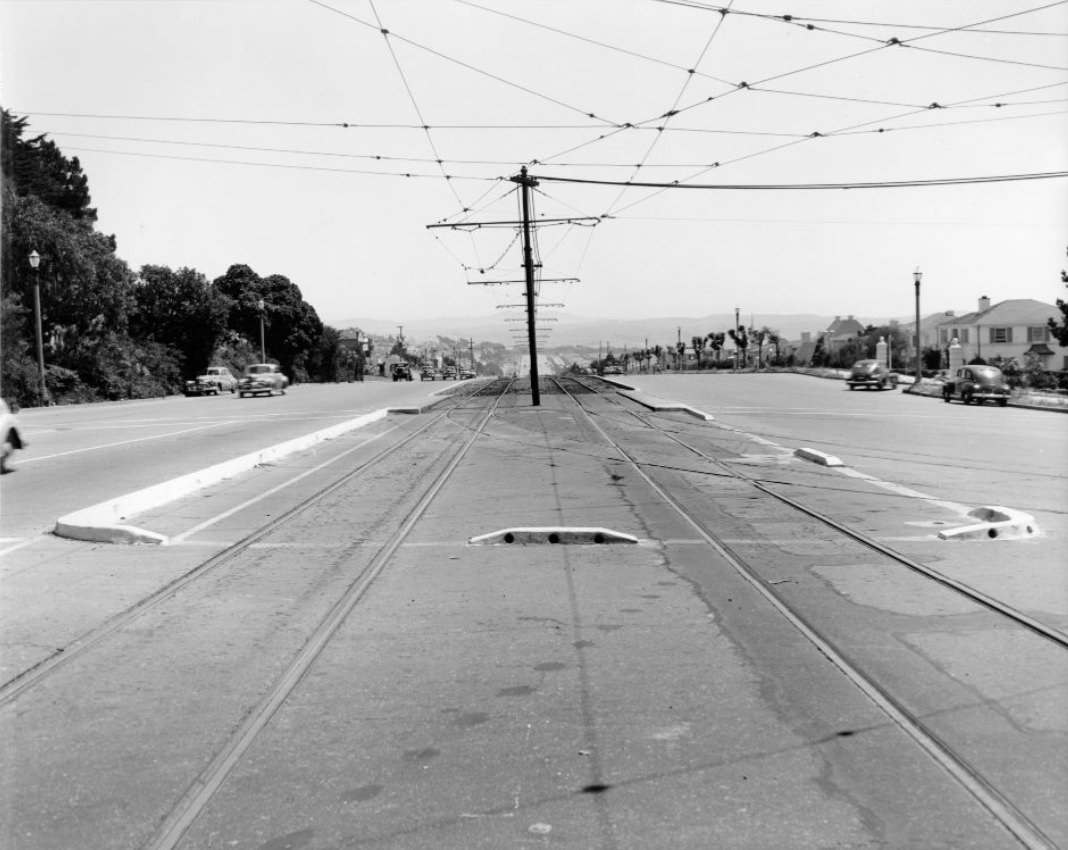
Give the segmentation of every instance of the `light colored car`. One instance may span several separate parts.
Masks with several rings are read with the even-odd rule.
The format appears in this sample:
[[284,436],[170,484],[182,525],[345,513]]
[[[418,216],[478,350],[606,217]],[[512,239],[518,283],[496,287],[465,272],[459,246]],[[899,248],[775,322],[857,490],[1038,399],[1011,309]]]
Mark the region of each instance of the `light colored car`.
[[265,394],[272,395],[276,391],[284,395],[289,384],[289,380],[281,371],[277,364],[253,364],[246,367],[245,372],[238,385],[238,392],[241,398],[251,395]]
[[421,381],[429,380],[433,381],[438,379],[441,375],[432,367],[427,367],[420,370],[420,377]]
[[206,371],[195,379],[185,382],[184,394],[188,396],[195,395],[217,395],[224,390],[234,394],[238,386],[238,381],[226,366],[209,366]]
[[864,359],[853,364],[846,382],[850,390],[854,390],[860,387],[867,389],[893,389],[896,384],[896,376],[880,361],[873,359]]
[[5,473],[10,472],[10,459],[16,451],[25,447],[16,417],[6,402],[0,399],[0,435],[2,435],[2,450],[0,450],[0,472]]

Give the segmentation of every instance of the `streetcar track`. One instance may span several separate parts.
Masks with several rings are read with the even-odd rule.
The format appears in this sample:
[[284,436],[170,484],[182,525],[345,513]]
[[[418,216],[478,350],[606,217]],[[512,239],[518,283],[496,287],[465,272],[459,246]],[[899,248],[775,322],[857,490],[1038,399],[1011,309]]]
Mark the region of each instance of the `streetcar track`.
[[[925,725],[923,721],[859,668],[828,638],[803,616],[794,610],[756,570],[688,509],[651,478],[638,460],[603,430],[589,411],[557,381],[561,391],[567,394],[609,446],[619,453],[654,492],[695,530],[698,535],[768,603],[809,641],[931,758],[954,779],[1007,830],[1025,847],[1031,850],[1055,850],[1056,845],[1040,828],[995,787],[942,737]],[[868,546],[865,536],[852,534],[847,528],[776,493],[741,475],[736,477],[758,487],[762,491]],[[877,543],[873,548],[896,561],[905,557]],[[994,600],[997,606],[993,610],[1027,627],[1032,626],[1001,609],[1007,608]],[[1053,636],[1047,635],[1044,628],[1039,634],[1062,646],[1064,636],[1055,630]],[[601,395],[643,422],[641,415],[628,410],[611,396]],[[946,585],[972,598],[967,587],[954,584]],[[683,447],[701,454],[698,450],[668,434]]]
[[[390,457],[434,425],[447,418],[454,409],[441,412],[398,441],[369,458],[326,486],[316,491],[297,504],[287,509],[242,539],[226,545],[224,549],[72,641],[0,685],[0,706],[7,705],[43,681],[64,668],[109,637],[167,601],[188,586],[254,548],[261,540],[304,513],[323,499],[355,479],[372,471],[375,466]],[[463,395],[456,397],[460,404],[470,396]]]
[[[426,489],[404,522],[383,544],[358,577],[335,602],[310,635],[299,652],[268,692],[248,714],[183,796],[162,821],[156,831],[142,846],[146,850],[169,850],[176,847],[257,738],[307,674],[343,623],[387,565],[466,456],[489,422],[505,393],[501,392],[495,403],[483,412],[478,426]],[[424,430],[425,426],[413,433],[413,437]]]
[[[743,474],[729,464],[715,458],[688,443],[673,432],[662,429],[656,429],[683,448],[715,465],[727,476],[750,484],[762,492],[905,567],[958,593],[984,608],[995,612],[1063,648],[1068,649],[1068,634],[1045,623],[981,591],[942,573],[903,554],[865,534],[842,523],[770,487],[765,483]],[[606,399],[648,427],[653,428],[640,413],[630,410],[609,395],[603,395]],[[642,464],[647,467],[656,465]]]

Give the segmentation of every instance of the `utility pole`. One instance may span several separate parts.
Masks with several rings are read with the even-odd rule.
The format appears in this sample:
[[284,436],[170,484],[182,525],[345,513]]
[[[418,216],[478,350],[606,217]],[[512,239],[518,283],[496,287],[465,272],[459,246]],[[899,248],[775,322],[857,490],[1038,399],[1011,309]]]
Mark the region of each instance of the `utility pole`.
[[[528,347],[531,364],[531,382],[532,402],[534,406],[540,406],[540,394],[538,384],[535,314],[535,266],[532,247],[530,189],[538,185],[538,180],[529,175],[525,165],[519,175],[508,179],[520,186],[522,203],[522,221],[467,221],[460,223],[438,223],[426,225],[428,229],[444,227],[455,229],[463,229],[497,227],[514,227],[521,224],[523,239],[523,254],[525,275],[523,280],[468,281],[468,285],[499,285],[521,283],[525,284]],[[600,223],[600,217],[579,217],[561,218],[539,218],[537,224],[564,223],[573,224]],[[577,278],[541,279],[541,282],[577,282]]]
[[531,188],[538,185],[537,181],[529,177],[526,166],[522,166],[520,176],[511,178],[512,181],[518,183],[521,189],[522,209],[523,255],[525,272],[528,342],[530,362],[530,377],[533,406],[540,406],[540,398],[536,338],[534,297],[534,267],[532,251],[530,224],[530,205],[529,194]]

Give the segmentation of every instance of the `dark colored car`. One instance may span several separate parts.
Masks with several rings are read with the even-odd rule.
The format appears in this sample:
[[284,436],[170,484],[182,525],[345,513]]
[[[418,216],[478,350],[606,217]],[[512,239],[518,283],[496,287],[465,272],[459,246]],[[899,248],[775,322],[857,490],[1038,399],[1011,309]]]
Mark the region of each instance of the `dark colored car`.
[[238,386],[238,392],[241,398],[250,395],[266,394],[271,396],[276,390],[284,395],[289,384],[289,380],[281,371],[277,364],[253,364],[246,367],[244,376],[240,380]]
[[850,390],[854,390],[860,387],[867,389],[892,389],[896,384],[896,378],[880,361],[872,359],[867,359],[854,362],[847,379],[847,383]]
[[413,378],[410,366],[406,363],[396,363],[391,368],[392,381],[396,381],[403,380],[412,381]]
[[430,380],[436,380],[440,377],[438,372],[432,367],[427,367],[420,369],[421,381]]
[[957,397],[965,404],[975,403],[981,404],[988,399],[1003,407],[1007,405],[1010,394],[1010,389],[1001,370],[995,367],[986,365],[968,365],[958,369],[955,377],[947,381],[943,386],[942,393],[944,401],[948,403]]

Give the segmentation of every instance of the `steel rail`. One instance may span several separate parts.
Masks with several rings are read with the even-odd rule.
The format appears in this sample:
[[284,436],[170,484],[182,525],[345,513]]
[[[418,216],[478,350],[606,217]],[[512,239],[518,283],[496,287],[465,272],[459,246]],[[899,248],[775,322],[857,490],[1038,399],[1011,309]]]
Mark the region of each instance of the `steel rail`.
[[748,563],[646,473],[641,463],[604,431],[590,412],[557,380],[558,387],[570,398],[608,445],[622,457],[660,498],[694,529],[696,533],[762,597],[809,641],[931,758],[956,781],[1009,832],[1028,850],[1057,850],[1055,843],[1034,823],[935,732],[928,729],[919,718],[850,661],[845,654],[803,617],[791,609],[756,572]]
[[155,833],[141,845],[144,850],[171,850],[176,847],[262,731],[300,683],[333,637],[425,513],[489,423],[507,391],[509,384],[490,407],[484,410],[478,426],[445,467],[429,485],[405,521],[382,546],[361,574],[338,599],[313,631],[300,651],[289,664],[270,690],[246,716],[238,727],[160,824]]
[[[729,464],[711,456],[684,441],[672,432],[656,429],[682,447],[715,465],[733,478],[746,482],[762,492],[803,513],[903,566],[956,592],[982,607],[995,612],[1063,648],[1068,649],[1068,633],[1053,627],[983,592],[917,561],[861,532],[846,525],[776,490],[764,483],[741,473]],[[640,413],[629,409],[612,396],[602,393],[601,395],[650,428],[656,428]]]
[[[188,571],[89,631],[74,639],[66,646],[58,649],[46,658],[0,685],[0,706],[7,705],[48,677],[103,641],[108,637],[171,598],[187,586],[233,560],[265,537],[302,514],[329,495],[391,456],[432,426],[447,418],[454,408],[441,412],[393,445],[389,446],[297,504],[285,510],[250,534],[223,549]],[[333,462],[387,435],[400,426],[395,426],[353,447],[329,462]],[[465,395],[455,397],[459,403],[471,396]]]

